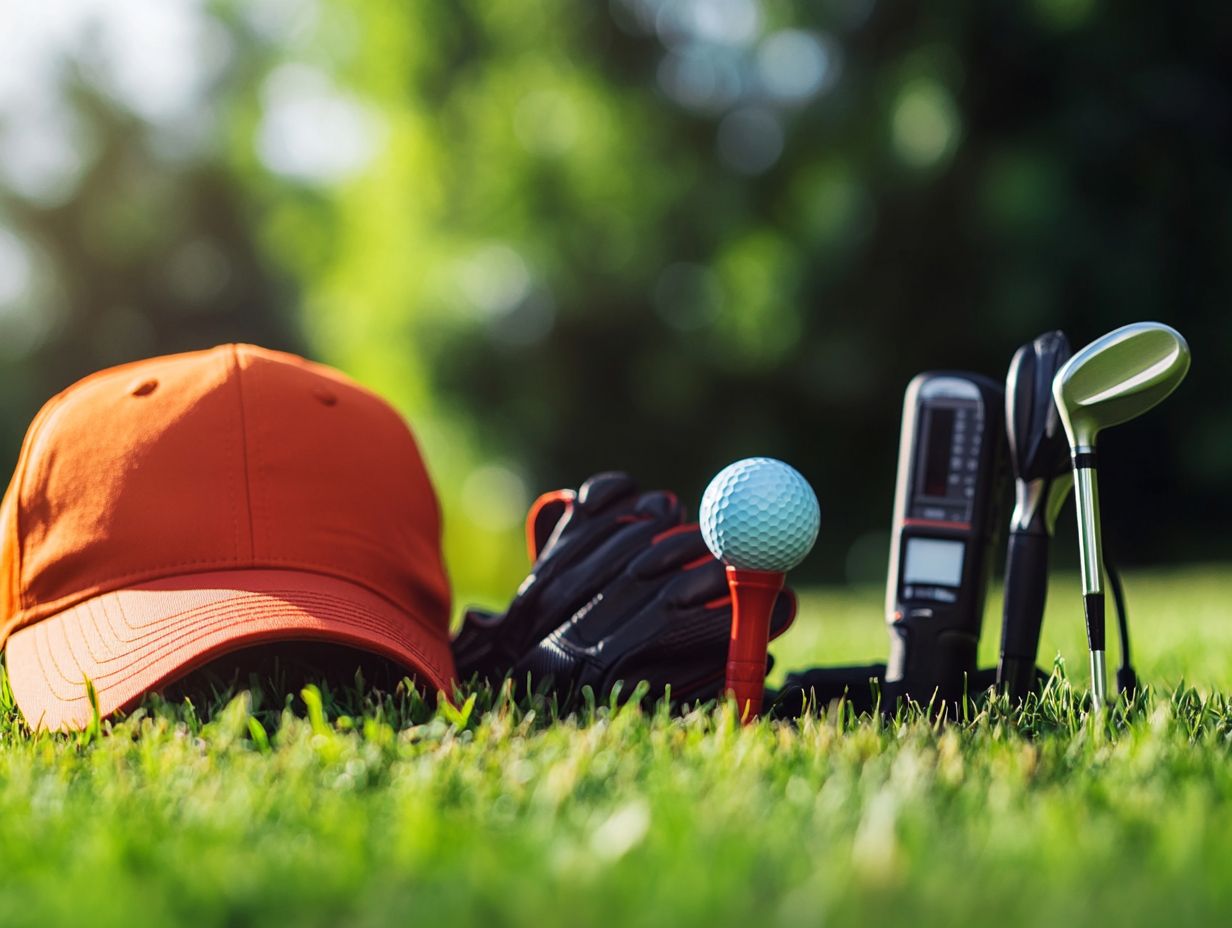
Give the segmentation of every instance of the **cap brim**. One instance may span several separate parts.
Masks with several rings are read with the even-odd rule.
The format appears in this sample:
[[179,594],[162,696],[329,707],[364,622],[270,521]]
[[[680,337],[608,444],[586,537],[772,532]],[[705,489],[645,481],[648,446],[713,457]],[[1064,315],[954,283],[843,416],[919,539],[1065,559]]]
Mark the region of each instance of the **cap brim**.
[[92,682],[102,716],[129,708],[143,697],[227,653],[280,641],[325,641],[378,654],[402,665],[432,689],[448,692],[455,676],[447,635],[366,589],[340,579],[297,571],[246,570],[197,574],[156,581],[101,595],[13,633],[7,644],[7,673],[16,702],[32,729],[83,729],[94,717],[85,682]]

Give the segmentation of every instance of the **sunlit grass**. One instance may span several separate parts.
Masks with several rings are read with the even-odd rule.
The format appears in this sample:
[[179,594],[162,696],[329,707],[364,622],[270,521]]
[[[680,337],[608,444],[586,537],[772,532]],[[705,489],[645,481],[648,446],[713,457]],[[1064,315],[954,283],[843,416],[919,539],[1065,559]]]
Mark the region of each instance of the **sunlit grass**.
[[[1141,671],[1154,690],[1096,723],[1079,711],[1086,681],[1079,671],[1053,680],[1043,696],[1019,712],[996,700],[973,707],[967,723],[940,725],[914,712],[884,721],[837,709],[803,722],[739,726],[729,706],[679,716],[600,704],[560,720],[549,703],[483,690],[458,706],[434,709],[406,690],[378,696],[355,684],[285,695],[218,693],[196,706],[152,701],[128,720],[77,736],[28,735],[10,703],[0,704],[0,924],[12,926],[172,924],[203,925],[624,925],[971,924],[1220,924],[1232,914],[1232,806],[1232,708],[1225,699],[1232,656],[1221,605],[1232,583],[1211,569],[1129,578]],[[878,659],[885,651],[878,596],[821,591],[805,596],[804,618],[777,649],[786,667]],[[1055,589],[1044,647],[1084,670],[1081,626],[1064,591]],[[1197,688],[1176,685],[1182,672]]]

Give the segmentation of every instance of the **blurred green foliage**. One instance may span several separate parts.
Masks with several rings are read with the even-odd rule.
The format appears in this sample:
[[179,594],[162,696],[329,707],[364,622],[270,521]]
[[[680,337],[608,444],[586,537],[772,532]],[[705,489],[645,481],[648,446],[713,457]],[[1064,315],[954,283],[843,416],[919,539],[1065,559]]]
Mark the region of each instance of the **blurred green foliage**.
[[1194,346],[1193,374],[1165,411],[1106,436],[1105,521],[1113,549],[1129,561],[1227,557],[1232,463],[1232,413],[1215,379],[1232,359],[1228,252],[1232,244],[1229,20],[1217,5],[1101,4],[1091,0],[909,6],[863,0],[663,0],[454,2],[228,0],[79,5],[82,29],[71,33],[38,7],[20,11],[14,39],[57,63],[0,87],[0,456],[11,463],[31,414],[54,391],[95,368],[140,356],[242,339],[304,352],[339,366],[395,401],[418,433],[446,504],[449,564],[462,597],[501,598],[525,569],[517,525],[531,495],[613,466],[696,499],[711,473],[738,456],[770,453],[795,462],[817,486],[825,519],[813,576],[870,581],[884,568],[902,388],[919,369],[953,367],[1002,374],[1016,345],[1057,326],[1080,344],[1123,322],[1152,317],[1178,325]]

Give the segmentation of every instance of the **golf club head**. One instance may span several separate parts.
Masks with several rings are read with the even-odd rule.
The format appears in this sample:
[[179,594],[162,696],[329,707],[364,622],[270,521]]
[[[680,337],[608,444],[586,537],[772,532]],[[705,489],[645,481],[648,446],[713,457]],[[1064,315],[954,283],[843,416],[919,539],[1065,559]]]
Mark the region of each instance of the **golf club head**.
[[1190,367],[1190,351],[1183,337],[1171,327],[1157,323],[1135,323],[1116,330],[1087,345],[1062,366],[1053,383],[1054,398],[1071,447],[1085,619],[1090,654],[1093,705],[1102,711],[1107,695],[1105,635],[1104,571],[1095,443],[1100,430],[1131,420],[1154,407],[1174,391]]
[[1007,548],[1001,650],[996,683],[1013,698],[1024,698],[1037,684],[1036,661],[1048,588],[1049,548],[1057,517],[1072,486],[1068,444],[1052,393],[1053,378],[1072,354],[1068,339],[1061,331],[1052,331],[1019,348],[1011,362],[1006,385],[1006,428],[1015,483],[1015,499]]
[[1097,434],[1103,429],[1134,419],[1155,406],[1172,393],[1185,377],[1190,365],[1190,351],[1186,341],[1175,329],[1161,323],[1143,322],[1128,325],[1102,336],[1072,356],[1059,370],[1053,382],[1053,395],[1072,450],[1094,450]]
[[1027,481],[1053,477],[1068,469],[1068,444],[1057,410],[1052,391],[1052,384],[1056,374],[1073,353],[1064,332],[1054,331],[1042,335],[1018,349],[1011,363],[1007,378],[1006,401],[1006,422],[1011,462],[1015,479]]
[[1052,390],[1055,375],[1073,353],[1068,339],[1062,331],[1052,331],[1017,349],[1010,366],[1006,386],[1006,425],[1011,464],[1015,481],[1015,507],[1011,522],[1011,532],[1033,531],[1051,535],[1059,511],[1069,493],[1069,446],[1055,403]]

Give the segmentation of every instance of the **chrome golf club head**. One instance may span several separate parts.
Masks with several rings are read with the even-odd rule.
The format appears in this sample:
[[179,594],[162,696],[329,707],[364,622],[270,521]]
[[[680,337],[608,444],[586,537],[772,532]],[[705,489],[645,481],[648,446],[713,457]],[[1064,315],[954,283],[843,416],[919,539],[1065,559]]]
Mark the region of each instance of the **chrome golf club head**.
[[1053,330],[1020,347],[1013,357],[1006,380],[1006,425],[1016,498],[1008,535],[1001,645],[996,684],[1015,699],[1022,699],[1035,687],[1037,655],[1047,592],[1050,542],[1058,515],[1072,487],[1068,444],[1052,393],[1053,378],[1073,353],[1065,333]]
[[1190,366],[1190,350],[1185,340],[1174,328],[1158,323],[1144,322],[1127,325],[1099,338],[1075,354],[1058,372],[1053,382],[1053,396],[1070,445],[1073,466],[1087,631],[1091,654],[1092,694],[1097,707],[1106,701],[1104,626],[1103,562],[1097,475],[1096,440],[1101,430],[1133,419],[1159,404],[1181,384]]
[[1072,449],[1094,449],[1096,437],[1101,430],[1136,418],[1155,406],[1173,392],[1187,374],[1190,364],[1190,348],[1179,332],[1161,323],[1135,323],[1118,329],[1096,340],[1074,355],[1059,371],[1053,383],[1055,401]]

